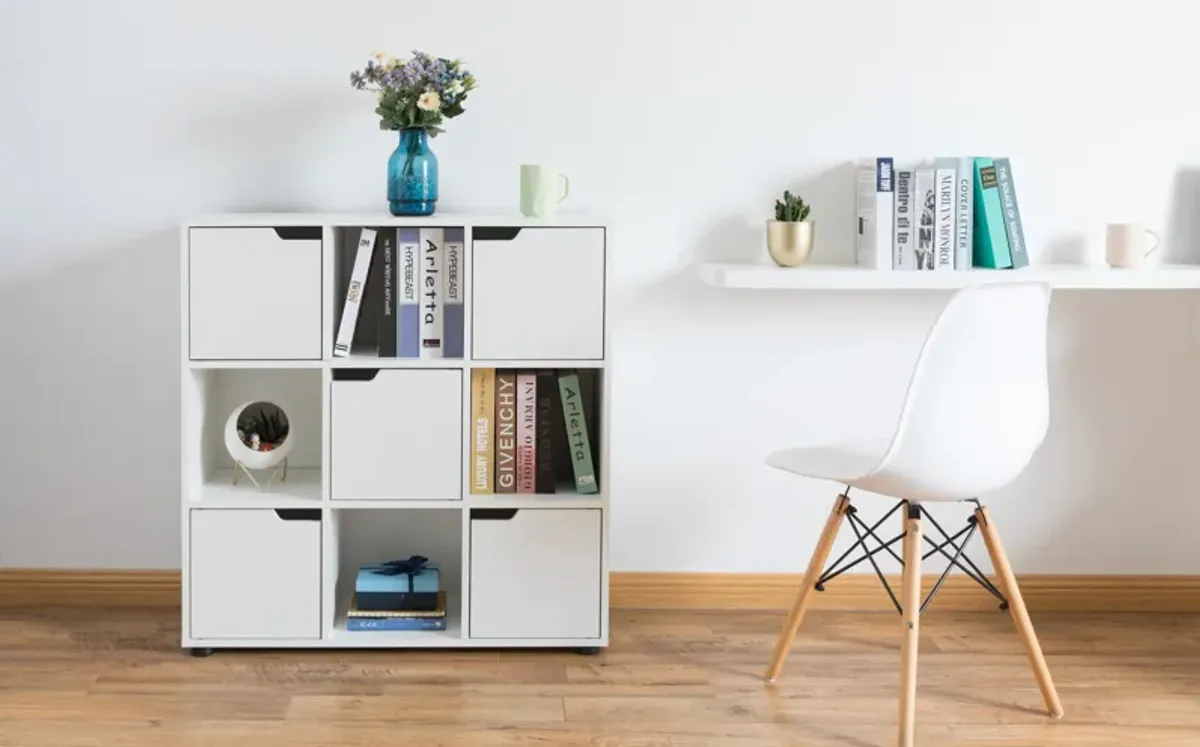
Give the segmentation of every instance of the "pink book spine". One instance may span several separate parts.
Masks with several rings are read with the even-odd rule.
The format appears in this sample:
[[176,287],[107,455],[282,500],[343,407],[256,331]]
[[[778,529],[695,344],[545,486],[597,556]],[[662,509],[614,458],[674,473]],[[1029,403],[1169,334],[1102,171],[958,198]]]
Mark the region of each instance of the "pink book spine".
[[519,373],[517,379],[517,493],[536,493],[536,373]]

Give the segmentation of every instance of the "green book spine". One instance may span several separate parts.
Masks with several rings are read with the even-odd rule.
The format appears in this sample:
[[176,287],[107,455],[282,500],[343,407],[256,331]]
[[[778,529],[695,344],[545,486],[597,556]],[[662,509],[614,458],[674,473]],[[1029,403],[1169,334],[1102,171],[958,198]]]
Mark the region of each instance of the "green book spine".
[[575,372],[559,374],[558,381],[563,412],[575,481],[576,492],[580,494],[596,494],[598,490],[579,377]]
[[994,269],[1009,269],[1013,265],[1007,238],[995,167],[992,158],[975,158],[975,195],[974,218],[975,226],[973,246],[973,263],[975,267]]
[[1008,158],[996,158],[994,162],[1007,238],[1014,269],[1029,266],[1028,254],[1010,161]]

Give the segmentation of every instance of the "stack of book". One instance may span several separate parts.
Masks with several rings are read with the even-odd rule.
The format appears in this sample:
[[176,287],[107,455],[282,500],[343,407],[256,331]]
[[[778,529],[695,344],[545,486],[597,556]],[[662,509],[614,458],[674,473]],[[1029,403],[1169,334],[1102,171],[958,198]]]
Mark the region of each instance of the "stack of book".
[[407,559],[360,567],[357,573],[354,592],[348,612],[347,631],[437,631],[446,629],[446,597],[440,583],[440,571],[437,565],[428,563],[424,557],[414,556]]
[[471,494],[539,494],[568,493],[585,495],[599,492],[594,449],[597,439],[597,370],[562,370],[472,369],[471,386]]
[[[382,358],[462,358],[464,339],[463,285],[464,229],[451,227],[395,228],[367,228],[361,229],[334,348],[334,357],[350,356],[360,315],[369,312],[378,318],[378,345],[372,352]],[[363,309],[368,283],[379,283],[381,292],[375,294],[370,309]],[[367,351],[353,350],[357,355]]]
[[946,157],[896,168],[893,157],[881,157],[859,165],[857,199],[857,264],[875,269],[931,271],[985,269],[1014,269],[1027,266],[1029,261],[1010,158]]

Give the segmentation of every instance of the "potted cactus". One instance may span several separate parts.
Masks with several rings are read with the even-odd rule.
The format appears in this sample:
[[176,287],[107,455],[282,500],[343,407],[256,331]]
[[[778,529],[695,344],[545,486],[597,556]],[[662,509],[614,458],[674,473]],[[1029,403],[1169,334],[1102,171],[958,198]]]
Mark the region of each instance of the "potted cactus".
[[768,221],[767,230],[768,248],[769,254],[775,263],[784,267],[792,267],[801,265],[808,261],[812,249],[814,229],[814,224],[808,220],[810,208],[799,195],[794,195],[789,191],[785,191],[782,199],[775,200],[775,218]]

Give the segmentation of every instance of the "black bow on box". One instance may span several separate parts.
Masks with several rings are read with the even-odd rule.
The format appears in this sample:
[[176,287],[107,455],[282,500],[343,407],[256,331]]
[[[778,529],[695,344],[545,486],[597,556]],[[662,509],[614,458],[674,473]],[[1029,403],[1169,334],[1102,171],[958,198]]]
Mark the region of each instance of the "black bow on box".
[[381,568],[372,569],[373,574],[392,576],[404,574],[409,576],[411,586],[413,576],[423,573],[429,560],[423,556],[415,555],[403,560],[394,560],[379,564]]

